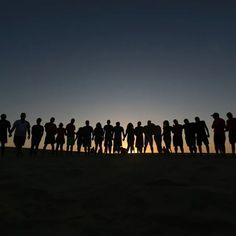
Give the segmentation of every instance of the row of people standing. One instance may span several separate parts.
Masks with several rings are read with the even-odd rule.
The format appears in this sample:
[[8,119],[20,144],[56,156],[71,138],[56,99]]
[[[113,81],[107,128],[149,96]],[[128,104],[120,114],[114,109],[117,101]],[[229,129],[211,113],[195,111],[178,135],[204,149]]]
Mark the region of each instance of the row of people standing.
[[[12,128],[10,122],[6,120],[6,115],[2,113],[0,123],[0,131],[1,153],[4,154],[5,146],[7,142],[7,132],[10,137],[15,130],[14,141],[18,155],[22,155],[22,147],[25,142],[28,133],[28,140],[32,135],[30,154],[38,153],[38,148],[44,133],[46,133],[43,149],[44,151],[50,144],[52,151],[63,151],[63,146],[66,142],[67,146],[66,151],[72,153],[75,142],[77,142],[78,153],[83,148],[85,153],[90,153],[93,139],[95,144],[94,152],[103,153],[103,141],[104,143],[104,153],[119,153],[124,149],[121,142],[127,139],[127,152],[134,153],[134,145],[139,153],[146,152],[148,145],[153,154],[153,142],[155,142],[159,153],[171,153],[172,135],[173,133],[173,145],[176,154],[179,148],[182,153],[184,153],[183,139],[182,134],[184,129],[186,143],[191,153],[197,153],[197,147],[200,154],[202,153],[202,144],[205,145],[207,153],[209,153],[209,131],[205,122],[198,117],[195,117],[195,122],[190,122],[185,118],[182,126],[175,118],[172,127],[166,119],[163,123],[163,129],[158,125],[153,124],[150,119],[144,127],[139,120],[135,129],[132,123],[128,123],[126,130],[121,126],[119,121],[113,128],[109,119],[103,128],[100,122],[97,123],[94,129],[90,126],[88,119],[85,123],[85,126],[79,128],[76,133],[75,119],[71,119],[71,122],[65,126],[61,122],[58,127],[55,124],[55,118],[51,117],[50,122],[46,123],[44,127],[41,125],[42,119],[38,118],[35,125],[30,130],[30,125],[26,118],[26,114],[22,112],[20,120],[15,121]],[[222,118],[220,118],[218,113],[213,114],[214,121],[212,125],[214,132],[214,141],[216,153],[225,153],[225,131],[229,131],[229,139],[232,149],[232,153],[235,153],[236,133],[236,117],[235,119],[230,111],[227,115],[228,119],[226,123]],[[162,141],[164,141],[164,147],[162,147]]]

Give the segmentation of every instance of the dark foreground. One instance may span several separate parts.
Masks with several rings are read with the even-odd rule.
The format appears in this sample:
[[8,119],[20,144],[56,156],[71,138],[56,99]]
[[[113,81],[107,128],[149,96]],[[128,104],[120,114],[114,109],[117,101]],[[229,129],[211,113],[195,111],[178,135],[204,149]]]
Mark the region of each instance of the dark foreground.
[[33,159],[29,157],[16,158],[11,151],[5,158],[0,160],[0,235],[34,236],[89,235],[95,236],[148,235],[179,235],[183,236],[196,235],[216,236],[235,235],[236,219],[236,159],[229,155],[224,158],[218,158],[214,155],[193,158],[188,154],[161,158],[156,155],[136,155],[124,157],[117,156],[107,157],[84,156],[79,157],[75,154],[71,156],[52,157],[48,154]]

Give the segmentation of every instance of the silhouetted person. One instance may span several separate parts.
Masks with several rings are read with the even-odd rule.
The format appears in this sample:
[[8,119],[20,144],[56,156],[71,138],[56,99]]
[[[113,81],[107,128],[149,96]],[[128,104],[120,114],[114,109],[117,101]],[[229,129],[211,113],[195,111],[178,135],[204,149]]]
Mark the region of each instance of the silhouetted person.
[[26,118],[26,113],[21,113],[20,120],[16,120],[13,125],[12,129],[10,131],[10,136],[13,134],[11,133],[15,131],[14,136],[14,143],[16,147],[17,156],[23,155],[22,148],[24,145],[26,140],[26,136],[28,133],[28,139],[30,139],[30,123],[24,119]]
[[117,152],[119,154],[121,150],[122,144],[122,134],[124,138],[124,131],[123,127],[120,126],[120,122],[116,122],[116,126],[113,129],[114,136],[114,140],[113,153]]
[[145,125],[144,128],[145,142],[144,149],[144,153],[146,153],[147,146],[149,145],[152,153],[153,153],[153,128],[152,124],[150,120],[148,120],[147,123],[146,127]]
[[220,118],[219,113],[213,113],[212,116],[214,120],[212,126],[212,127],[214,131],[214,141],[216,154],[225,154],[225,139],[226,139],[225,135],[225,131],[226,127],[224,119]]
[[142,153],[144,143],[143,142],[143,137],[144,129],[141,125],[141,124],[140,120],[137,124],[137,127],[135,129],[135,134],[136,138],[135,147],[137,148],[137,152],[140,153]]
[[60,123],[57,129],[56,144],[56,152],[57,154],[59,149],[62,154],[63,151],[63,146],[65,142],[66,129],[63,127],[63,123]]
[[156,144],[158,153],[160,153],[161,155],[162,151],[162,134],[161,127],[158,125],[153,124],[153,128],[152,126],[154,136],[154,140]]
[[32,136],[31,140],[31,144],[30,155],[33,155],[33,152],[36,156],[37,154],[39,145],[43,135],[44,131],[44,129],[42,125],[41,124],[42,119],[40,118],[39,117],[36,121],[36,125],[33,125],[31,132]]
[[67,151],[68,153],[70,150],[71,155],[73,151],[73,147],[75,142],[75,128],[76,130],[74,123],[75,123],[75,119],[71,119],[71,122],[70,123],[66,125],[66,129],[67,143]]
[[182,134],[183,126],[179,124],[177,120],[175,119],[174,118],[173,123],[174,123],[172,128],[173,136],[173,141],[175,152],[176,154],[178,151],[178,147],[180,147],[181,152],[184,153],[183,145],[183,141]]
[[235,154],[235,150],[236,138],[236,118],[234,118],[232,113],[230,112],[228,112],[227,115],[228,121],[227,119],[226,126],[226,131],[230,132],[229,133],[228,135],[229,137],[229,141],[231,145],[232,153],[233,154]]
[[43,150],[46,150],[47,145],[49,144],[51,145],[51,149],[53,153],[54,151],[54,145],[56,141],[55,138],[55,136],[57,132],[57,126],[53,123],[55,122],[55,118],[53,116],[50,120],[50,122],[46,123],[44,127],[45,127],[46,136],[45,139]]
[[163,123],[163,132],[162,134],[165,145],[165,153],[167,153],[167,154],[171,152],[171,136],[172,128],[169,124],[169,121],[167,120],[166,119]]
[[83,128],[83,141],[84,149],[85,153],[90,153],[91,145],[91,141],[93,132],[93,128],[89,125],[89,121],[87,119],[85,123],[86,124]]
[[195,117],[196,132],[197,138],[197,144],[199,151],[200,154],[202,154],[202,144],[203,142],[206,148],[207,153],[209,154],[209,143],[208,138],[210,137],[208,128],[205,122],[206,121],[200,120],[200,118],[199,117]]
[[10,123],[7,119],[6,121],[7,116],[4,114],[1,115],[0,126],[0,136],[1,152],[1,156],[4,156],[5,148],[5,144],[7,143],[8,139],[8,132],[10,135],[10,131],[11,125]]
[[189,148],[190,153],[192,154],[197,152],[196,143],[196,124],[191,122],[191,124],[188,119],[184,119],[184,124],[183,126],[185,134],[185,139],[186,143]]
[[[96,125],[96,126],[93,133],[93,138],[95,142],[95,153],[97,153],[97,150],[98,152],[98,153],[102,153],[102,144],[104,137],[104,131],[102,127],[100,122],[99,121]],[[98,147],[99,147],[99,151],[98,151]]]
[[76,133],[76,137],[75,142],[77,139],[77,150],[80,155],[82,144],[83,146],[83,127],[80,127]]
[[129,123],[127,126],[125,135],[124,136],[123,140],[125,140],[126,136],[127,138],[127,152],[129,152],[129,150],[131,154],[134,150],[134,145],[135,131],[132,123]]
[[107,125],[104,126],[105,140],[104,142],[105,152],[107,155],[107,149],[110,155],[111,153],[112,146],[113,134],[113,126],[109,123],[111,123],[110,120],[107,120]]

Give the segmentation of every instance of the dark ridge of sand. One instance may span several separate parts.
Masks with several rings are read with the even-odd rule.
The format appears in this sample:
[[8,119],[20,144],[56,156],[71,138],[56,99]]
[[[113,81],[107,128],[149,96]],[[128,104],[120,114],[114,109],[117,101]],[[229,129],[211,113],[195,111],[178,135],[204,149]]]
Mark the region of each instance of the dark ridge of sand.
[[235,235],[236,215],[236,158],[229,154],[224,157],[213,155],[206,155],[193,157],[189,154],[162,156],[155,154],[121,156],[117,155],[106,156],[84,155],[79,156],[74,152],[72,156],[64,154],[52,157],[49,151],[34,158],[28,157],[28,150],[24,150],[26,156],[19,158],[15,157],[14,150],[9,149],[5,157],[0,159],[0,235],[32,235],[36,236],[87,235],[101,236],[112,235],[163,235],[203,235],[210,236]]

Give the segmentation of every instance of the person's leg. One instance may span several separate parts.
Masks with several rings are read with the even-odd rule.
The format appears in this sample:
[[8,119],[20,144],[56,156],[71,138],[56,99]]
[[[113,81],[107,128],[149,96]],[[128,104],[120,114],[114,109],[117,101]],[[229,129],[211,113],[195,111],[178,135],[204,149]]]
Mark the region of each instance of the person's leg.
[[5,153],[5,142],[3,141],[1,141],[1,156],[3,157]]
[[233,143],[231,144],[232,154],[235,154],[235,143]]

